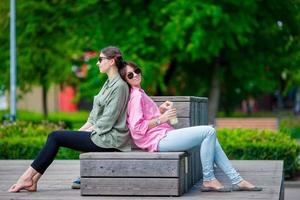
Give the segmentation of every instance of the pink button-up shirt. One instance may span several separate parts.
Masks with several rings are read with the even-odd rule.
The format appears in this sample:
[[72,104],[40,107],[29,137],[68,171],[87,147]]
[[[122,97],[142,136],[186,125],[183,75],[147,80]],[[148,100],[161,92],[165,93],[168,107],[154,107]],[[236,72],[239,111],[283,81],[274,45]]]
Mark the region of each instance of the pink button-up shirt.
[[128,103],[127,120],[127,124],[134,142],[139,148],[152,152],[157,151],[158,145],[160,140],[165,136],[167,132],[174,129],[167,123],[163,123],[150,129],[149,130],[148,124],[151,119],[159,117],[161,114],[158,107],[150,97],[146,95],[142,89],[136,87],[130,88],[130,99]]

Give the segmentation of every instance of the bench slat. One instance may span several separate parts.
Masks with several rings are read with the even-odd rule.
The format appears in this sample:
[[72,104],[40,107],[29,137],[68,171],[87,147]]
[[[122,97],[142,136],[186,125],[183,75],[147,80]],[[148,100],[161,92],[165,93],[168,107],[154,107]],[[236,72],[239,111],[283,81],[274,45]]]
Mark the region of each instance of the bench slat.
[[100,177],[179,177],[179,160],[82,160],[80,169],[81,171],[80,173],[82,177],[95,177],[93,178]]
[[181,189],[179,184],[179,180],[174,178],[112,178],[81,178],[81,195],[124,195],[132,195],[145,196],[154,194],[158,196],[179,196],[181,193]]
[[108,160],[117,159],[144,159],[152,159],[150,160],[159,159],[179,159],[179,158],[184,156],[185,154],[185,152],[155,152],[151,153],[147,152],[100,152],[102,153],[96,152],[90,152],[88,153],[84,153],[80,154],[80,160],[93,159],[91,160],[100,159],[110,159]]
[[207,102],[208,100],[208,98],[204,97],[187,96],[186,96],[150,96],[153,101],[160,102],[164,102],[168,100],[168,101],[177,102],[183,102],[192,101],[203,102]]

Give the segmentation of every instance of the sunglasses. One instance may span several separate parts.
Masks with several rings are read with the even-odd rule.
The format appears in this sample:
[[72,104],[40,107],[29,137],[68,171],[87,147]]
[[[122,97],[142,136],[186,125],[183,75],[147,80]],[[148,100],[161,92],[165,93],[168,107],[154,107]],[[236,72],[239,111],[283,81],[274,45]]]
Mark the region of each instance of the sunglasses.
[[110,59],[106,57],[99,57],[98,59],[99,63],[103,62],[101,61],[105,59]]
[[[130,72],[127,74],[127,77],[128,79],[132,79],[134,77],[134,73],[137,75],[141,74],[141,70],[139,68],[137,68],[133,72]],[[133,73],[133,72],[135,72]]]

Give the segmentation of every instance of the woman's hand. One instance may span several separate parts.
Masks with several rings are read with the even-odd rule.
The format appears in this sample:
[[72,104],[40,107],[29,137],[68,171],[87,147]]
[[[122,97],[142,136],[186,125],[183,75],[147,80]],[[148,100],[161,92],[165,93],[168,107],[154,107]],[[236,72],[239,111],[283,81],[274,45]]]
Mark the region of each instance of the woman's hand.
[[160,113],[163,114],[168,110],[172,108],[173,106],[173,102],[169,101],[167,101],[165,102],[159,106]]
[[94,126],[92,124],[92,126],[85,130],[85,131],[92,132],[94,131]]
[[159,118],[161,123],[164,123],[170,120],[171,119],[176,117],[177,115],[176,109],[174,108],[173,108],[166,110]]
[[90,131],[87,129],[89,129],[94,126],[89,122],[88,121],[77,131]]

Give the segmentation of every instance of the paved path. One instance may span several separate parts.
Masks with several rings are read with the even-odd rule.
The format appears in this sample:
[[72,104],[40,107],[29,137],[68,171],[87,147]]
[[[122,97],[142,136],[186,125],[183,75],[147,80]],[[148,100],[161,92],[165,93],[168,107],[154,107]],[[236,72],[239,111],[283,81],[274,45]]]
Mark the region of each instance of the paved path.
[[[38,192],[32,193],[23,191],[19,193],[10,193],[6,192],[10,185],[14,183],[24,170],[28,167],[31,162],[30,160],[0,160],[0,199],[3,200],[7,199],[32,200],[42,200],[46,199],[61,200],[73,200],[86,199],[90,200],[97,199],[120,200],[155,199],[173,199],[180,200],[184,199],[188,200],[209,199],[231,200],[238,199],[279,199],[280,185],[282,178],[282,161],[232,161],[233,165],[236,167],[243,177],[258,185],[263,187],[263,192],[242,192],[220,193],[201,193],[199,189],[200,183],[193,188],[192,190],[180,197],[130,197],[104,196],[80,196],[80,190],[74,190],[70,189],[70,184],[75,177],[79,175],[79,161],[73,160],[57,160],[53,162],[40,181]],[[218,170],[216,172],[216,176],[221,179],[223,183],[227,184],[229,183],[228,179],[224,178],[224,174]]]
[[285,200],[299,200],[300,194],[300,187],[298,188],[292,188],[286,187],[285,190]]
[[278,119],[276,118],[271,118],[253,117],[251,118],[217,118],[216,121],[216,127],[219,128],[239,128],[258,129],[266,129],[276,131],[278,130]]

